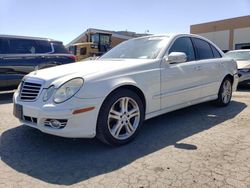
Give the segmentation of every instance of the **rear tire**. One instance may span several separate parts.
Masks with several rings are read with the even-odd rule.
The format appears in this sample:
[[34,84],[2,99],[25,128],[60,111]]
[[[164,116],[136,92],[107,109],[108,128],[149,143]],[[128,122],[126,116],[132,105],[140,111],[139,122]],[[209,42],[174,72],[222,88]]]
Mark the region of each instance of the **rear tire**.
[[227,76],[222,82],[221,86],[220,87],[218,95],[218,99],[215,102],[216,105],[219,106],[224,107],[228,105],[231,101],[232,95],[232,83],[231,78],[230,80]]
[[126,144],[135,138],[139,132],[141,125],[144,120],[145,112],[144,107],[142,101],[138,95],[132,91],[127,89],[118,89],[108,96],[103,103],[99,112],[97,123],[96,136],[99,140],[107,144],[116,146]]

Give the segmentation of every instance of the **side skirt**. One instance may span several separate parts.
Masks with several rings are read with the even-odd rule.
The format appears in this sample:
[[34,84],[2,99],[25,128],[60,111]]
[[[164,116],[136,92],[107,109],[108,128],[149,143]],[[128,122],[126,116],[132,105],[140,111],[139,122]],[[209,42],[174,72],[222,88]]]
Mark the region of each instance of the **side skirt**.
[[153,112],[146,114],[145,119],[146,120],[163,114],[173,111],[184,108],[190,106],[201,103],[209,101],[216,100],[218,97],[218,95],[213,95],[206,97],[195,100],[185,103],[184,103],[174,106],[167,108],[162,109],[158,111]]

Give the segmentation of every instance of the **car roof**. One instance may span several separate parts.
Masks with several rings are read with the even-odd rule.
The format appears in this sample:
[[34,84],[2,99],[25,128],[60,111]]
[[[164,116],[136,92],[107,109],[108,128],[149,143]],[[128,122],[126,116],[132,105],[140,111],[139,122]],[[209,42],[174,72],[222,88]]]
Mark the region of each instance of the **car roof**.
[[210,42],[207,38],[205,38],[199,35],[194,34],[182,33],[166,33],[162,34],[157,34],[146,36],[135,38],[133,39],[148,38],[161,37],[165,37],[172,38],[184,36],[190,37],[194,37],[203,39],[209,41],[211,44],[211,40]]
[[56,42],[62,42],[60,41],[48,38],[36,37],[24,36],[10,35],[1,35],[0,33],[0,38],[9,38],[20,39],[24,39],[39,40],[51,41]]
[[165,34],[160,34],[145,36],[132,39],[130,40],[133,40],[145,38],[163,37],[164,37],[168,38],[173,39],[177,37],[191,37],[198,38],[204,40],[208,42],[218,49],[219,49],[213,42],[206,38],[199,35],[194,34],[180,33],[167,33]]
[[239,50],[231,50],[226,53],[233,52],[250,52],[250,49],[241,49]]

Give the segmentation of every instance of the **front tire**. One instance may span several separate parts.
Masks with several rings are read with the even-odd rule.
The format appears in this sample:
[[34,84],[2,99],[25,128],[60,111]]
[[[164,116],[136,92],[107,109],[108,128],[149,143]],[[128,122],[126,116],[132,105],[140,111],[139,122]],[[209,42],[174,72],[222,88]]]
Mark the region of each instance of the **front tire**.
[[127,143],[134,139],[139,132],[142,123],[144,119],[145,113],[144,107],[142,101],[138,95],[132,91],[127,89],[118,89],[109,95],[105,100],[99,112],[97,123],[97,127],[96,134],[97,138],[103,142],[110,145],[122,145]]
[[220,87],[218,95],[218,99],[215,101],[216,105],[223,107],[228,105],[231,101],[232,95],[232,82],[227,76],[223,81]]

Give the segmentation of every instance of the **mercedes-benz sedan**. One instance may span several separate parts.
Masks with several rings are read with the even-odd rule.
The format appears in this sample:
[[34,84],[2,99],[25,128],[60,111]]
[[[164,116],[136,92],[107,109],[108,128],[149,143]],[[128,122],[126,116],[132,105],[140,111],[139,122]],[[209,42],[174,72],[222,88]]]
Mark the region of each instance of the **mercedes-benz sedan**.
[[220,106],[227,106],[230,102],[232,93],[237,87],[238,79],[236,62],[231,59],[222,58],[224,55],[222,51],[207,39],[195,35],[185,34],[168,34],[143,37],[126,41],[117,46],[95,61],[87,61],[45,69],[33,72],[25,76],[14,95],[14,114],[24,124],[46,133],[64,137],[85,138],[97,137],[103,142],[113,145],[120,145],[130,142],[138,133],[144,120],[178,109],[207,101],[214,101]]

